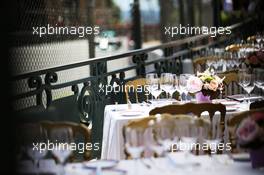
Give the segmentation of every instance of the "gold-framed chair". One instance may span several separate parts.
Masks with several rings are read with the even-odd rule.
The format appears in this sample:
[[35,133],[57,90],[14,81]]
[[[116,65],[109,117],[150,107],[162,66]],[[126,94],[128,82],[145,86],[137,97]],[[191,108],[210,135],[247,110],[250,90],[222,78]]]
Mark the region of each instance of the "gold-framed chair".
[[[138,79],[132,80],[125,83],[125,89],[126,99],[128,103],[129,101],[139,103],[140,101],[140,97],[144,99],[144,98],[148,98],[144,93],[145,88],[146,84],[146,79],[144,78],[140,78]],[[139,92],[140,91],[142,92]]]
[[[91,128],[88,128],[86,125],[77,123],[64,121],[65,122],[47,121],[41,121],[40,124],[44,130],[46,130],[48,137],[49,135],[53,129],[63,128],[67,128],[71,129],[72,133],[72,137],[75,138],[79,138],[80,135],[83,139],[85,145],[86,144],[91,143]],[[82,156],[83,158],[83,160],[91,160],[92,153],[91,150],[84,149],[84,152]],[[70,159],[71,162],[76,161],[76,155],[72,154],[69,159]]]
[[231,143],[232,150],[230,151],[234,153],[239,152],[239,148],[238,150],[236,141],[237,139],[236,134],[236,130],[238,126],[242,121],[243,120],[248,117],[255,113],[257,113],[259,112],[264,114],[264,107],[256,109],[252,109],[248,111],[242,112],[238,114],[235,115],[227,120],[228,136],[229,136],[228,139],[229,143]]
[[[191,150],[197,155],[199,155],[201,151],[200,148],[199,144],[202,144],[203,141],[201,140],[200,135],[198,135],[201,130],[202,129],[208,133],[204,135],[209,135],[209,133],[211,133],[210,129],[211,123],[209,120],[202,118],[190,115],[182,114],[173,115],[168,113],[165,113],[159,116],[160,119],[157,119],[157,125],[159,125],[159,123],[165,122],[167,123],[166,127],[171,129],[171,133],[175,128],[177,132],[178,131],[182,131],[184,125],[188,125],[192,128],[197,127],[197,138],[195,150]],[[179,137],[183,136],[181,134],[183,133],[177,133],[179,134],[178,137]],[[199,127],[199,132],[198,130]]]
[[212,122],[214,116],[217,111],[221,112],[220,113],[221,119],[221,124],[225,125],[224,124],[224,121],[226,113],[226,107],[223,105],[219,103],[216,104],[212,103],[187,103],[185,104],[169,105],[152,109],[149,113],[149,115],[153,115],[160,114],[168,113],[173,115],[180,114],[193,114],[199,117],[200,117],[202,113],[207,111],[209,113],[210,121]]
[[[153,116],[150,116],[140,119],[133,120],[124,125],[122,129],[122,132],[124,140],[124,148],[125,158],[127,159],[131,159],[131,156],[127,150],[126,145],[125,145],[127,141],[127,132],[128,132],[133,129],[138,130],[143,134],[148,130],[152,133],[153,133],[151,129],[152,125],[155,123],[156,119],[157,118]],[[141,155],[142,158],[143,154],[143,152]]]
[[[220,127],[223,134],[226,128],[225,125],[226,108],[223,104],[217,103],[218,104],[210,103],[185,103],[187,104],[175,105],[169,105],[161,107],[155,108],[149,112],[149,115],[153,115],[160,114],[168,113],[173,115],[180,114],[192,114],[200,118],[202,113],[207,111],[209,114],[209,119],[211,123],[213,122],[213,118],[216,112],[219,111],[220,113]],[[224,138],[224,134],[223,136],[223,140]]]
[[[123,127],[123,132],[124,144],[126,144],[127,139],[126,135],[126,131],[131,131],[131,129],[135,129],[139,130],[144,134],[148,131],[147,135],[148,134],[152,134],[153,135],[148,135],[148,137],[152,137],[155,142],[157,141],[157,135],[156,128],[159,124],[161,128],[162,127],[165,126],[160,123],[166,122],[170,125],[166,125],[166,126],[170,127],[171,131],[176,127],[180,127],[182,125],[179,125],[180,121],[188,122],[200,128],[205,127],[209,128],[210,122],[207,120],[200,118],[194,118],[193,116],[180,114],[181,115],[172,115],[167,113],[159,116],[149,116],[142,119],[139,119],[131,121],[125,125]],[[124,151],[126,158],[126,159],[130,159],[131,157],[126,148],[126,146],[124,146]],[[142,152],[141,157],[145,156]],[[196,151],[197,156],[198,155],[199,151]],[[177,122],[177,126],[175,125]]]

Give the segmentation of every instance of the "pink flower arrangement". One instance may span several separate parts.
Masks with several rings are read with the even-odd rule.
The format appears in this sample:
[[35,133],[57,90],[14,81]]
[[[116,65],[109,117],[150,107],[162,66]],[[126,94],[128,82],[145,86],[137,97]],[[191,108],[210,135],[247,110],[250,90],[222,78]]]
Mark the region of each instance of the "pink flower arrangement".
[[198,71],[197,76],[190,77],[187,83],[187,85],[189,92],[194,93],[195,93],[199,92],[203,90],[207,90],[216,92],[218,90],[222,90],[223,86],[223,81],[225,77],[221,79],[216,74],[215,76],[214,72],[210,72],[209,70],[204,71],[206,72],[200,73]]
[[193,76],[191,76],[188,80],[187,84],[188,90],[190,93],[195,93],[201,91],[203,86],[203,82],[197,77]]
[[239,144],[243,147],[254,147],[263,145],[264,141],[264,114],[260,112],[259,113],[255,113],[249,117],[243,120],[238,127],[236,131],[236,133],[238,140],[238,144]]

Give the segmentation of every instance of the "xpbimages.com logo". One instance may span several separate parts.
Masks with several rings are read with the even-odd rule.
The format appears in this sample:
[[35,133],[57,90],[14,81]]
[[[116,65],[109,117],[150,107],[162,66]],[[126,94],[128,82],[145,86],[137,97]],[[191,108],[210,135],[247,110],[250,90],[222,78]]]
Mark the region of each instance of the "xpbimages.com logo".
[[232,27],[214,27],[200,26],[202,27],[195,26],[191,26],[188,24],[185,26],[184,26],[180,24],[179,26],[165,26],[164,29],[164,34],[172,38],[177,36],[178,35],[202,35],[200,34],[206,35],[210,35],[211,37],[215,37],[218,35],[229,35],[232,33],[231,28]]
[[83,142],[75,143],[76,142],[69,143],[65,143],[54,141],[56,142],[52,142],[48,140],[47,142],[33,143],[32,144],[33,148],[32,149],[33,151],[37,151],[41,153],[47,151],[51,151],[56,150],[58,151],[63,150],[76,151],[79,153],[83,153],[87,150],[88,151],[92,150],[97,151],[100,149],[100,143],[81,143]]
[[87,35],[98,35],[100,32],[100,27],[98,26],[93,26],[95,27],[89,26],[60,26],[54,25],[56,26],[52,26],[49,24],[46,26],[44,26],[32,27],[33,31],[32,34],[41,37],[47,35],[76,35],[81,38],[85,37]]
[[123,93],[127,92],[130,93],[143,93],[148,96],[149,94],[150,96],[150,91],[154,89],[151,86],[145,85],[144,86],[140,85],[135,86],[131,85],[126,85],[120,86],[116,84],[112,85],[102,85],[99,90],[99,93],[104,93],[106,95],[113,93],[118,93],[123,92]]

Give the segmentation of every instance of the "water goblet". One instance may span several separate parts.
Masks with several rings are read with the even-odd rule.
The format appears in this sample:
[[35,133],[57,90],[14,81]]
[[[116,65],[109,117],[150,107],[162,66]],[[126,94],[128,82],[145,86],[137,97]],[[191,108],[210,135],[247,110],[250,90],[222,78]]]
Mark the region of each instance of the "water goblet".
[[73,136],[72,129],[70,128],[66,127],[64,128],[55,128],[53,129],[48,133],[49,139],[55,146],[53,150],[52,148],[52,154],[57,158],[59,166],[60,166],[61,170],[60,174],[64,175],[65,173],[64,167],[67,161],[73,150],[72,151],[71,143],[73,143]]
[[24,128],[23,134],[22,138],[23,136],[24,144],[23,142],[24,151],[26,151],[26,154],[32,159],[34,167],[37,171],[38,172],[39,165],[39,161],[46,156],[47,152],[48,152],[46,148],[44,147],[39,148],[41,147],[36,148],[35,145],[41,145],[47,143],[47,135],[45,130],[38,124],[27,124]]
[[173,77],[171,73],[163,73],[161,74],[160,83],[160,88],[164,91],[165,91],[167,98],[168,100],[169,96],[169,93],[170,91],[173,87]]

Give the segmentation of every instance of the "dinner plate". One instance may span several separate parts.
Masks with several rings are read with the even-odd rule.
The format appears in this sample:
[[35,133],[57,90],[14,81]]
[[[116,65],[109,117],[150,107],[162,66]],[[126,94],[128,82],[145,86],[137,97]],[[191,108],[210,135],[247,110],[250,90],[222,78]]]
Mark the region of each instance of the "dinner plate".
[[119,113],[123,116],[129,116],[127,117],[132,116],[137,116],[142,115],[142,112],[140,111],[126,111],[121,113]]
[[96,161],[86,162],[83,163],[86,168],[87,168],[98,169],[96,168],[106,169],[115,167],[118,163],[118,161],[112,160],[100,160]]

